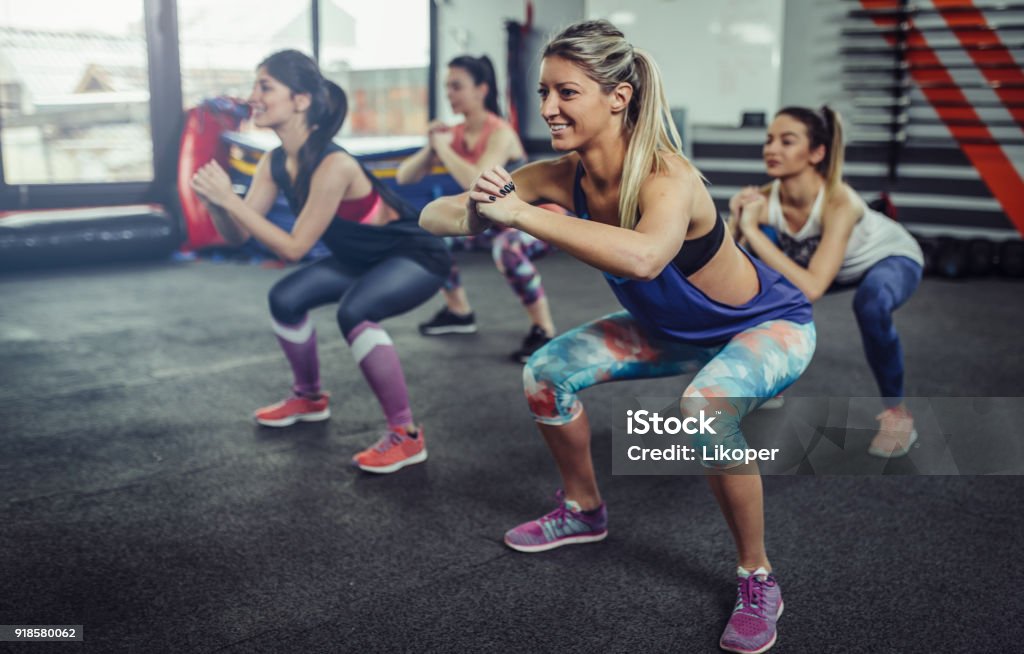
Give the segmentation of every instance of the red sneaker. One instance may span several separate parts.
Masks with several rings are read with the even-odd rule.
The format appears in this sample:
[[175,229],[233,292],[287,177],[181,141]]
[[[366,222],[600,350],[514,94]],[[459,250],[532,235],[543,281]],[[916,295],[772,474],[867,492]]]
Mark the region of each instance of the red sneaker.
[[289,426],[299,421],[321,421],[330,418],[329,401],[329,393],[322,393],[318,399],[312,399],[295,395],[275,404],[255,410],[254,417],[256,422],[264,426],[277,427]]
[[374,473],[383,474],[394,472],[406,466],[422,462],[427,459],[427,452],[425,446],[423,427],[418,427],[414,437],[401,427],[390,427],[389,432],[385,434],[372,446],[356,454],[352,460],[354,465],[365,471]]

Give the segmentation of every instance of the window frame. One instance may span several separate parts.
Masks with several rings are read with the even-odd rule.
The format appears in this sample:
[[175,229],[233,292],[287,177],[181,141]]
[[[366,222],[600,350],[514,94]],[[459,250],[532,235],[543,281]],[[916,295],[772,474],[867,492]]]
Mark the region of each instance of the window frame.
[[[179,142],[184,119],[179,43],[177,0],[141,0],[143,4],[150,100],[149,105],[153,175],[149,181],[10,184],[6,181],[2,155],[0,158],[0,211],[39,210],[102,205],[161,204],[178,214],[177,173]],[[432,120],[436,115],[436,99],[437,9],[435,0],[422,0],[429,3],[428,35],[430,52],[427,74],[428,94],[428,115]],[[319,0],[310,0],[312,11],[311,50],[319,55]],[[2,130],[0,130],[0,148],[2,148]]]

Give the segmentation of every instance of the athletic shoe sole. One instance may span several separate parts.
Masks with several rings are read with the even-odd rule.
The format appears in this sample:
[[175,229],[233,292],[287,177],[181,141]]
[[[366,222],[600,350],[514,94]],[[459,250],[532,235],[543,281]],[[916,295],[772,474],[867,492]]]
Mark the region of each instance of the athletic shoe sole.
[[419,328],[421,335],[428,336],[454,334],[470,334],[475,333],[479,330],[475,324],[473,325],[457,325],[441,327]]
[[907,454],[918,439],[918,435],[916,429],[911,432],[909,441],[905,448],[893,450],[891,452],[880,448],[873,447],[869,447],[868,453],[875,456],[883,458],[896,458],[901,457]]
[[357,462],[353,460],[354,465],[363,471],[378,474],[386,474],[395,472],[407,466],[423,462],[427,459],[427,451],[425,449],[420,452],[412,456],[387,466],[368,466]]
[[[762,654],[772,648],[776,644],[777,636],[777,630],[768,644],[756,650],[751,650],[734,648],[730,648],[724,645],[720,642],[720,648],[725,651],[729,652],[733,652],[737,654]],[[776,618],[776,622],[781,617],[784,607],[784,602],[780,602],[780,606]]]
[[601,541],[605,539],[608,533],[606,529],[605,531],[598,534],[574,536],[561,538],[551,542],[535,545],[523,545],[511,543],[506,538],[504,542],[507,546],[517,551],[528,553],[534,553],[546,551],[565,545],[574,544],[583,544]]
[[326,409],[322,411],[313,413],[296,414],[285,418],[277,419],[265,419],[254,416],[255,421],[261,425],[271,427],[283,427],[292,425],[299,421],[308,422],[314,422],[326,420],[330,417],[330,410]]

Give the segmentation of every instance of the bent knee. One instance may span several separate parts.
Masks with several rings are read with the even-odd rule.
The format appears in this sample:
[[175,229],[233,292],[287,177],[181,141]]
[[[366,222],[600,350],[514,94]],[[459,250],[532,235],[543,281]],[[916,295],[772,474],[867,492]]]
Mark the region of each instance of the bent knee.
[[296,324],[301,322],[306,313],[306,308],[298,302],[282,288],[283,285],[279,283],[272,287],[268,294],[268,303],[270,312],[275,321],[285,325]]
[[367,321],[377,322],[368,312],[357,307],[352,306],[343,302],[339,307],[336,314],[337,323],[343,335],[348,336],[352,330],[360,324]]
[[860,322],[876,322],[887,319],[895,307],[890,294],[883,288],[861,286],[855,294],[852,305],[855,315]]
[[578,416],[582,409],[574,390],[566,384],[568,368],[565,363],[545,353],[546,346],[533,354],[523,367],[523,386],[529,408],[535,420],[542,423],[556,425],[569,423]]

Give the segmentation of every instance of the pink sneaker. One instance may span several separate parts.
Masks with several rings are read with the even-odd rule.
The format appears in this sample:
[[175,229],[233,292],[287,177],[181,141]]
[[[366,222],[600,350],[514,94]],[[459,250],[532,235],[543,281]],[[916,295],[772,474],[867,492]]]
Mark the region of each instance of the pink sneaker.
[[777,637],[776,624],[784,609],[780,588],[774,576],[761,567],[751,574],[740,567],[737,572],[737,600],[733,612],[720,640],[720,649],[741,654],[759,654],[765,652],[775,644]]
[[295,395],[275,404],[255,410],[254,417],[256,422],[264,426],[277,427],[289,426],[299,421],[321,421],[330,418],[329,401],[329,393],[322,393],[319,398],[313,399]]
[[569,544],[591,543],[603,540],[607,535],[607,509],[604,502],[595,510],[583,512],[577,502],[565,499],[565,492],[560,489],[556,492],[557,509],[537,519],[522,524],[508,531],[505,535],[504,541],[507,546],[518,551],[532,553],[544,551]]
[[904,407],[898,406],[883,411],[875,418],[881,422],[879,430],[873,439],[868,449],[869,454],[884,458],[894,458],[906,455],[918,438],[910,412]]

